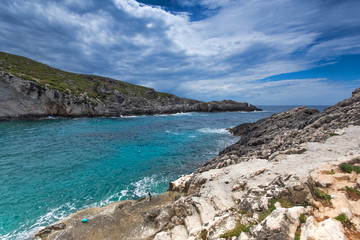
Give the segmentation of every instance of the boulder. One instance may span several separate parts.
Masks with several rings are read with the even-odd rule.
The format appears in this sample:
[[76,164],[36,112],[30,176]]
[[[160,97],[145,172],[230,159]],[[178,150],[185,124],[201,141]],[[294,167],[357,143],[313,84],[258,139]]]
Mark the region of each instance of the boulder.
[[255,239],[281,240],[284,239],[294,239],[296,230],[300,223],[299,218],[300,214],[304,214],[305,210],[303,207],[294,207],[289,209],[283,208],[279,208],[275,210],[258,225],[254,227],[250,230],[251,236]]
[[343,240],[347,239],[344,233],[344,230],[340,222],[331,218],[327,219],[326,220],[321,222],[317,222],[314,218],[314,217],[311,216],[307,218],[306,223],[304,227],[302,227],[301,238],[302,239],[323,240],[323,239],[332,240]]

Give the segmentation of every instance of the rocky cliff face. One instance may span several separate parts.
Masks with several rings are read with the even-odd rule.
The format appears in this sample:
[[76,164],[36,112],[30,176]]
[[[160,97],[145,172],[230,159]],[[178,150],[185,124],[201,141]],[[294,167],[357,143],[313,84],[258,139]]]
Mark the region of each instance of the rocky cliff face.
[[350,125],[360,125],[360,97],[359,88],[352,93],[352,97],[326,109],[321,113],[316,109],[311,109],[304,107],[297,108],[262,119],[254,123],[247,123],[237,126],[230,130],[234,135],[241,136],[241,139],[236,143],[220,152],[218,157],[206,163],[198,168],[199,172],[232,164],[248,160],[255,157],[271,160],[276,160],[277,155],[286,154],[293,154],[305,152],[300,144],[311,141],[320,142],[325,140],[331,136],[336,129],[343,128]]
[[[152,239],[159,240],[192,239],[236,239],[240,240],[253,239],[292,239],[312,240],[333,239],[360,239],[360,110],[360,89],[356,89],[351,97],[321,112],[303,107],[277,114],[252,124],[243,124],[230,131],[241,136],[240,141],[222,151],[219,156],[199,167],[195,173],[181,178],[170,184],[169,192],[149,199],[114,203],[106,207],[86,209],[78,212],[61,221],[38,232],[35,236],[40,239]],[[81,218],[89,218],[88,224],[81,223]]]
[[[169,94],[161,95],[152,89],[148,89],[140,96],[131,93],[125,94],[110,85],[102,84],[98,84],[94,86],[94,90],[97,94],[97,97],[92,97],[85,93],[75,95],[51,88],[47,86],[43,86],[33,81],[17,77],[10,73],[2,71],[0,74],[0,120],[15,118],[34,118],[48,116],[79,117],[90,116],[94,117],[99,116],[109,116],[158,114],[165,114],[183,112],[192,112],[196,111],[203,112],[228,111],[249,111],[262,110],[246,103],[240,103],[232,101],[212,102],[208,103],[189,99],[182,98]],[[111,83],[114,80],[107,80]]]
[[6,53],[0,51],[0,120],[16,118],[36,118],[50,116],[75,117],[94,117],[98,116],[115,117],[127,115],[166,114],[182,112],[192,112],[196,111],[203,112],[228,111],[257,111],[261,110],[252,105],[226,100],[220,102],[214,101],[209,103],[178,97],[171,94],[158,92],[153,89],[124,82],[104,77],[66,72],[32,60],[27,58]]

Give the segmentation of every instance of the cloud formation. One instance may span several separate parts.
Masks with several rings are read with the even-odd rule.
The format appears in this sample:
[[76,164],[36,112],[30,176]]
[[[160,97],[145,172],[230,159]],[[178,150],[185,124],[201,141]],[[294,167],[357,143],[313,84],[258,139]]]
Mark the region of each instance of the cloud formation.
[[[319,78],[275,80],[268,77],[286,73],[302,71],[318,67],[326,63],[339,61],[343,55],[360,54],[360,2],[356,0],[350,1],[301,1],[285,0],[263,1],[203,0],[194,2],[187,0],[171,1],[172,5],[160,5],[161,1],[115,0],[111,1],[89,0],[59,0],[55,1],[37,0],[30,1],[20,0],[4,0],[0,6],[0,50],[25,56],[65,70],[108,76],[121,80],[152,87],[158,90],[203,100],[231,98],[236,100],[264,104],[301,104],[318,103],[329,104],[334,103],[335,99],[329,98],[327,92],[343,98],[348,96],[351,90],[358,85],[360,77],[343,82],[332,81],[331,75]],[[196,19],[196,15],[204,16],[200,19]]]

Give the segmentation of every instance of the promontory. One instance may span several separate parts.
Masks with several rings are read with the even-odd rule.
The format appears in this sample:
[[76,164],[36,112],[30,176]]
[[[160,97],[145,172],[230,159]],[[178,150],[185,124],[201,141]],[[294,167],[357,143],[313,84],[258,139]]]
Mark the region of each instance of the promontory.
[[53,68],[21,56],[0,52],[0,120],[32,118],[38,118],[50,116],[71,117],[118,117],[122,115],[138,115],[167,114],[183,112],[258,111],[262,110],[248,103],[241,103],[229,100],[205,102],[178,97],[172,94],[158,92],[153,89],[99,76],[72,73]]

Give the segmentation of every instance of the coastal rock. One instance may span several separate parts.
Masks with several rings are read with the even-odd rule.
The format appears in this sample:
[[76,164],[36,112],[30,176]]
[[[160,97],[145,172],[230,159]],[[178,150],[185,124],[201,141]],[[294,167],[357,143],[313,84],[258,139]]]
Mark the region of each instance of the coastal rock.
[[325,220],[319,223],[311,216],[307,218],[305,226],[302,229],[301,235],[301,239],[306,239],[321,240],[325,239],[334,240],[343,240],[347,239],[344,233],[344,230],[340,222],[330,218]]
[[189,174],[191,175],[186,175],[182,176],[178,179],[176,181],[172,182],[169,183],[169,187],[167,191],[175,191],[182,192],[186,186],[186,183],[190,180],[193,175],[194,174]]
[[45,237],[51,233],[53,231],[62,230],[66,228],[66,224],[62,223],[58,223],[58,224],[51,225],[46,227],[40,231],[34,236],[37,237],[41,237],[41,238]]
[[358,89],[353,92],[352,97],[341,102],[326,109],[321,113],[316,109],[311,109],[304,107],[295,108],[281,113],[275,114],[267,118],[259,120],[255,123],[245,123],[228,130],[233,134],[241,137],[239,141],[220,152],[219,156],[198,167],[197,172],[201,172],[216,168],[222,168],[228,166],[229,164],[224,156],[237,156],[236,162],[247,161],[252,157],[261,158],[271,160],[279,160],[285,155],[305,153],[306,149],[302,144],[308,142],[322,142],[332,136],[337,135],[335,132],[345,127],[353,125],[360,125],[360,119],[358,114],[360,107],[360,95]]
[[251,236],[255,239],[267,239],[271,240],[280,239],[294,239],[296,230],[300,223],[299,219],[300,215],[304,213],[305,209],[302,207],[294,207],[289,209],[283,208],[279,208],[275,210],[259,224],[251,230]]

